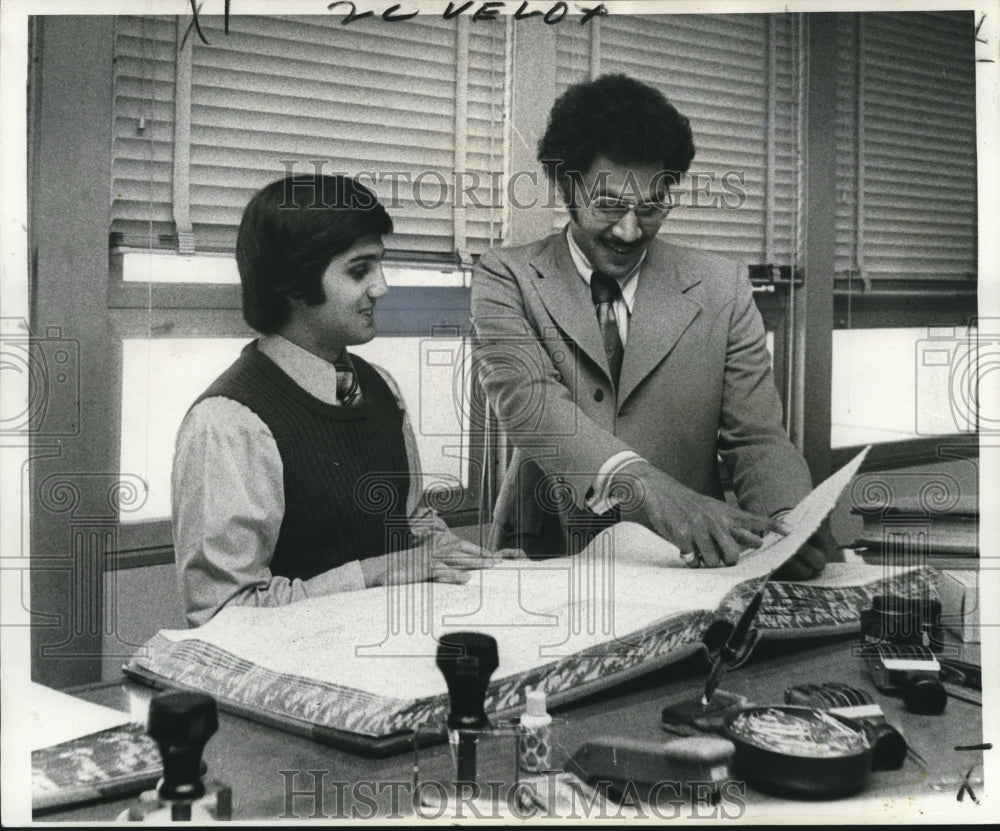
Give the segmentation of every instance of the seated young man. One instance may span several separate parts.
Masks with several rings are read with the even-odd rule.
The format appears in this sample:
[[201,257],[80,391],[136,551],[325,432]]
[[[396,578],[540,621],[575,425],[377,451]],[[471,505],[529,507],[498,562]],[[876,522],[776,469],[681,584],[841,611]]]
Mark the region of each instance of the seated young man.
[[371,341],[375,334],[374,309],[388,290],[382,271],[382,237],[392,231],[391,219],[370,190],[343,176],[306,176],[277,181],[259,191],[246,207],[238,234],[237,253],[245,321],[262,335],[245,347],[240,356],[192,405],[179,430],[173,473],[173,533],[179,577],[189,625],[202,625],[226,605],[278,606],[311,597],[390,583],[469,580],[467,570],[489,567],[496,561],[478,546],[458,539],[433,512],[421,505],[420,467],[414,436],[396,384],[385,371],[348,352],[347,347]]

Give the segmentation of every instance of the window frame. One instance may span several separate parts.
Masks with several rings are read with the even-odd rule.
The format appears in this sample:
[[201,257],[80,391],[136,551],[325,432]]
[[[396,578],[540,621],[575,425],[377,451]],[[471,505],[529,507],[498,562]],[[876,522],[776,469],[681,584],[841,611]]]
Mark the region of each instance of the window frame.
[[[123,248],[111,253],[108,309],[113,328],[119,342],[127,338],[254,337],[258,335],[242,318],[240,285],[128,282],[121,280]],[[379,338],[408,337],[469,337],[469,286],[394,286],[379,303]],[[173,562],[171,520],[166,517],[132,522],[119,520],[118,546],[109,562],[110,566],[120,568]],[[452,527],[475,523],[480,515],[480,477],[474,474],[484,466],[490,471],[488,449],[474,436],[469,436],[468,483],[454,509],[440,515]],[[118,359],[115,396],[120,414],[123,391],[122,364]],[[394,258],[400,264],[418,267],[427,263],[408,263]],[[120,460],[120,434],[116,443]],[[413,402],[407,402],[412,414]]]
[[[845,275],[843,267],[835,270],[833,285],[833,330],[910,328],[939,325],[968,326],[978,314],[978,281],[958,278],[954,275],[934,278],[919,276],[902,278],[868,277],[863,271],[867,225],[870,219],[865,210],[869,198],[886,194],[886,186],[881,183],[849,205],[838,202],[833,219],[837,229],[836,260],[851,263]],[[872,70],[864,60],[872,53],[870,28],[866,20],[876,21],[876,32],[880,25],[885,36],[887,11],[838,15],[838,44],[850,43],[850,53],[839,53],[840,62],[834,68],[840,85],[852,87],[851,109],[836,106],[838,159],[848,155],[848,164],[839,165],[838,172],[843,171],[841,186],[847,178],[858,188],[865,188],[870,179],[868,156],[877,156],[877,137],[874,151],[866,145],[867,131],[871,130],[869,109],[878,113],[877,100],[864,101],[874,95],[866,81]],[[954,433],[877,443],[872,448],[862,470],[880,470],[940,461],[940,448],[947,446],[966,448],[977,440],[977,434]],[[836,467],[846,462],[864,447],[860,445],[831,448],[831,462]],[[967,16],[970,26],[969,63],[974,68],[973,12],[957,12]],[[930,24],[936,11],[913,11],[925,15],[918,24]],[[945,73],[946,60],[955,56],[945,50],[946,59],[936,59]],[[937,182],[948,178],[940,170],[935,172]],[[978,222],[973,235],[978,240]]]
[[[121,280],[120,259],[114,255],[125,249],[113,249],[108,290],[108,308],[120,337],[146,335],[154,337],[203,336],[254,336],[239,317],[239,287],[235,285],[153,284]],[[852,327],[892,327],[911,324],[964,323],[975,314],[975,285],[953,280],[896,281],[880,280],[874,290],[849,277],[834,277],[832,291],[833,329]],[[380,337],[427,335],[438,325],[465,332],[468,289],[396,287],[380,305]],[[785,329],[791,319],[800,327],[803,319],[800,294],[809,277],[788,288],[777,282],[771,291],[761,290],[767,280],[758,282],[754,297],[768,330],[774,333],[774,370],[787,421],[801,394],[788,379],[789,371],[801,370],[794,352],[796,336]],[[452,525],[469,524],[488,515],[490,506],[479,502],[498,486],[503,453],[470,436],[470,448],[479,454],[475,463],[487,465],[488,492],[474,497],[467,493],[458,511],[444,518]],[[148,521],[149,531],[134,531],[124,522],[117,560],[125,564],[145,552],[169,552],[169,519]],[[888,460],[932,457],[941,441],[964,442],[967,434],[883,443],[886,449],[872,454],[872,465],[876,458]],[[443,261],[440,256],[389,251],[389,256],[414,267]],[[831,464],[860,448],[827,449]],[[591,43],[591,73],[600,68],[600,57]],[[810,436],[797,435],[794,422],[790,428],[796,441],[809,447]],[[593,36],[599,50],[600,21],[594,21]],[[451,315],[443,319],[434,312],[435,307],[448,309]],[[187,312],[183,324],[176,320],[178,310]],[[470,491],[478,487],[476,477],[469,476]],[[850,15],[840,15],[838,25],[845,25]],[[776,28],[769,23],[772,48]],[[815,330],[805,336],[812,341]]]

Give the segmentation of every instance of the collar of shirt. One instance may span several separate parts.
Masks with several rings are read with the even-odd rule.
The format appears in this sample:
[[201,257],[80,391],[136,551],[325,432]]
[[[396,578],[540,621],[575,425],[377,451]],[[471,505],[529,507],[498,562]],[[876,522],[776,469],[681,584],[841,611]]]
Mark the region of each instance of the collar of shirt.
[[[594,269],[574,239],[569,226],[566,227],[566,235],[571,258],[580,276],[589,287],[592,273]],[[639,272],[646,257],[647,251],[643,251],[642,255],[634,268],[624,279],[619,281],[622,297],[631,316],[633,312]]]
[[258,341],[258,347],[263,354],[272,360],[297,384],[312,396],[327,404],[338,404],[336,392],[337,373],[334,365],[277,334],[261,335]]

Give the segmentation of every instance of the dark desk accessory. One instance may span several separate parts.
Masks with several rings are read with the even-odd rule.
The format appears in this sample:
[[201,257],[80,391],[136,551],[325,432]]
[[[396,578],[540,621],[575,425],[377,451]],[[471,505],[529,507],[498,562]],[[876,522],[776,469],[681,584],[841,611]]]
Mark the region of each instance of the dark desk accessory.
[[751,703],[746,697],[721,690],[717,690],[708,706],[702,704],[700,695],[696,697],[686,696],[664,706],[661,712],[661,726],[663,730],[681,736],[695,736],[709,734],[723,735],[729,719]]
[[[599,737],[585,742],[566,763],[566,770],[593,787],[601,787],[612,800],[619,801],[622,794],[628,792],[647,804],[657,803],[660,798],[693,797],[713,801],[717,798],[721,784],[732,778],[729,765],[734,753],[734,747],[731,741],[716,736],[699,736],[662,741],[655,741],[617,737]],[[679,790],[689,791],[686,797]]]
[[447,725],[457,740],[456,783],[474,783],[476,779],[476,751],[478,732],[491,727],[485,712],[485,698],[489,680],[499,663],[496,639],[488,635],[472,632],[457,632],[441,635],[437,651],[436,664],[444,676],[449,691],[450,707]]
[[906,740],[900,732],[886,721],[883,711],[867,691],[836,682],[827,682],[820,684],[807,683],[790,687],[784,691],[785,704],[823,709],[833,714],[851,719],[864,730],[872,746],[872,771],[901,769],[908,754],[927,771],[927,763],[916,751],[908,747]]
[[936,652],[944,646],[944,635],[941,623],[941,604],[938,599],[927,597],[903,597],[895,595],[878,595],[873,598],[871,610],[864,610],[861,615],[863,636],[869,635],[875,639],[901,643],[919,643]]
[[940,632],[935,621],[940,618],[940,604],[937,600],[900,598],[893,596],[879,596],[874,599],[872,608],[861,612],[861,654],[865,659],[875,685],[881,692],[901,695],[907,710],[918,714],[935,715],[942,713],[947,705],[947,695],[939,677],[941,668],[932,647],[940,644]]
[[871,768],[872,747],[864,731],[853,721],[815,708],[787,706],[763,706],[744,709],[731,720],[726,732],[735,747],[733,763],[735,776],[762,790],[784,796],[807,799],[833,798],[857,793],[868,784]]
[[889,694],[900,694],[908,711],[924,715],[938,715],[944,712],[947,704],[947,694],[940,680],[940,665],[929,648],[919,645],[882,643],[865,645],[863,653],[875,685],[881,692]]
[[232,815],[232,795],[229,787],[213,780],[207,782],[202,779],[203,767],[202,754],[208,741],[219,727],[215,700],[204,693],[174,691],[160,694],[151,699],[146,731],[158,745],[163,765],[163,775],[155,790],[143,792],[136,803],[120,815],[120,820],[160,823],[170,821],[199,822],[230,819]]
[[[746,698],[717,689],[727,672],[742,665],[749,657],[760,638],[759,632],[751,626],[761,604],[766,583],[762,584],[744,611],[735,627],[728,625],[711,627],[704,637],[705,653],[713,665],[701,696],[693,699],[687,698],[670,703],[661,710],[661,725],[665,730],[682,735],[695,735],[701,733],[723,733],[728,719],[749,703]],[[712,658],[712,652],[718,653]]]

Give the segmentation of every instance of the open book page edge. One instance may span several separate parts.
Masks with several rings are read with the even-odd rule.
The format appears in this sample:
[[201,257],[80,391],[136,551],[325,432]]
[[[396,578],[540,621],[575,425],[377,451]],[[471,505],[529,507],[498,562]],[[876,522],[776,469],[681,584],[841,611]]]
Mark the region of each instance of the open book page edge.
[[[257,709],[261,719],[278,726],[285,721],[374,737],[393,735],[422,723],[440,721],[447,713],[447,698],[442,681],[440,694],[403,699],[396,695],[355,689],[332,681],[284,675],[236,658],[222,648],[196,639],[173,643],[155,636],[144,656],[132,662],[132,674],[172,685],[204,690],[217,697],[221,706],[253,717]],[[546,661],[520,674],[493,679],[488,690],[487,710],[502,714],[523,704],[524,689],[540,685],[554,702],[569,701],[677,660],[698,641],[717,614],[702,612],[677,615],[634,635],[635,649],[603,654],[597,649]],[[821,582],[769,584],[756,626],[770,637],[801,637],[849,632],[858,627],[858,610],[869,606],[874,595],[888,592],[909,596],[925,596],[930,575],[927,569],[917,568],[890,576],[876,566],[830,564],[827,588]],[[837,572],[849,570],[848,587]]]
[[[719,581],[736,590],[742,582],[769,574],[797,552],[835,505],[841,493],[859,468],[869,448],[865,449],[807,496],[785,519],[790,531],[786,536],[771,534],[760,549],[747,552],[734,567],[710,570],[690,569],[678,558],[676,546],[637,524],[624,522],[603,531],[575,558],[580,560],[608,558],[616,571],[634,578],[655,577],[665,568],[680,571],[668,579],[686,582],[685,575],[694,575],[700,583]],[[169,640],[180,640],[194,637],[214,639],[216,631],[231,630],[235,636],[261,616],[266,616],[271,627],[299,626],[306,633],[319,621],[332,616],[356,617],[387,593],[382,587],[314,598],[285,606],[261,609],[253,607],[227,607],[205,625],[193,630],[165,630],[160,633]],[[484,590],[499,579],[486,571],[471,573],[481,578],[463,586],[426,584],[414,592],[435,595],[430,599],[451,602],[453,597],[470,588]],[[541,561],[503,561],[494,571],[515,570],[519,572],[566,570],[573,557]],[[710,610],[718,606],[699,604],[690,608]]]
[[[355,621],[367,606],[370,616],[372,597],[369,591],[312,600],[276,609],[227,609],[205,627],[185,632],[161,632],[156,647],[133,663],[155,674],[161,669],[179,683],[197,687],[209,681],[232,692],[233,684],[222,676],[233,669],[258,671],[257,683],[272,690],[287,681],[283,695],[291,711],[301,710],[314,720],[324,705],[305,694],[308,687],[322,688],[328,698],[339,698],[344,706],[335,706],[322,717],[339,729],[377,735],[403,728],[434,712],[440,715],[444,691],[443,681],[435,676],[436,684],[406,684],[413,697],[407,700],[395,685],[340,683],[336,670],[314,678],[281,671],[256,663],[262,654],[251,649],[245,658],[235,654],[248,639],[248,624],[266,619],[271,648],[300,616],[311,624],[295,630],[309,642],[317,622],[334,617]],[[627,638],[638,646],[627,659],[607,648],[618,639],[581,643],[510,674],[499,673],[490,689],[496,711],[518,705],[524,686],[542,685],[551,694],[589,687],[607,677],[618,677],[650,661],[664,659],[686,644],[699,639],[710,620],[725,612],[726,600],[755,592],[758,582],[792,553],[818,526],[864,458],[864,452],[816,490],[793,513],[792,533],[730,569],[703,570],[661,567],[657,572],[668,597],[671,581],[696,578],[706,582],[723,581],[723,602],[668,612],[649,608],[650,568],[622,566],[619,576],[645,597],[633,604],[650,614]],[[571,557],[556,561],[504,563],[503,568],[484,573],[483,589],[503,576],[501,570],[520,567],[517,579],[548,569],[579,569]],[[417,589],[430,592],[436,606],[453,598],[469,598],[468,586],[421,584]],[[643,532],[618,526],[619,542],[643,537]],[[435,673],[431,651],[422,658],[422,676]],[[209,667],[215,662],[225,664],[216,671],[188,672],[189,665]],[[164,659],[171,643],[180,650],[173,661]],[[179,671],[186,658],[179,653],[193,650],[191,663]],[[785,620],[785,628],[798,628],[795,617]],[[252,703],[253,693],[244,688],[239,694]],[[519,642],[526,629],[508,636]],[[423,648],[434,646],[429,632]],[[856,622],[857,606],[848,610]],[[556,603],[553,608],[567,608],[571,604]],[[581,559],[594,558],[594,551]]]
[[[787,535],[769,534],[760,548],[747,553],[740,561],[739,566],[746,562],[753,570],[755,578],[765,578],[794,556],[817,530],[836,505],[843,491],[856,475],[871,446],[867,446],[848,462],[818,486],[797,505],[783,520],[788,529]],[[718,606],[720,613],[726,616],[738,615],[753,594],[757,592],[764,580],[751,578],[746,582],[736,585]]]

